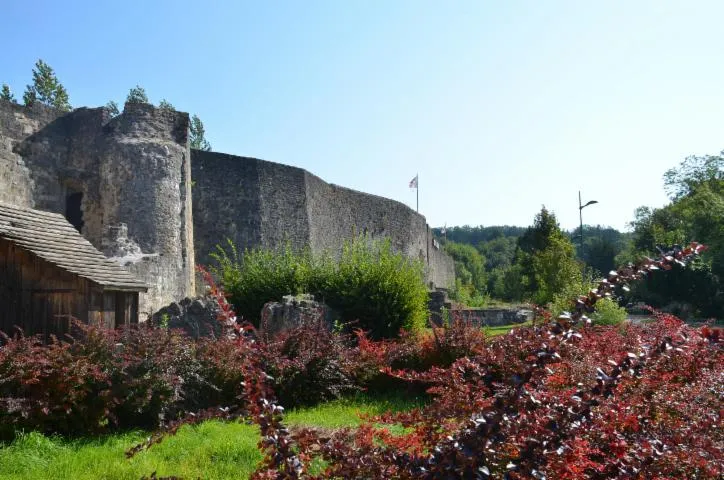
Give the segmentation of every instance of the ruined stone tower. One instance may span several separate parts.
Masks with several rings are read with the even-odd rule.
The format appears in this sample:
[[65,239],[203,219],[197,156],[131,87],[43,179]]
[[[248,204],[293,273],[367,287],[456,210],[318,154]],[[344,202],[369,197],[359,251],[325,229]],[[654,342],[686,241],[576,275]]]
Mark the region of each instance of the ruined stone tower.
[[148,293],[141,295],[139,309],[140,313],[149,313],[161,306],[194,292],[194,255],[190,187],[190,154],[188,140],[189,114],[159,109],[143,104],[128,104],[122,114],[112,119],[103,108],[80,108],[66,115],[38,105],[28,108],[0,100],[0,201],[64,214],[92,244],[133,272],[150,286]]

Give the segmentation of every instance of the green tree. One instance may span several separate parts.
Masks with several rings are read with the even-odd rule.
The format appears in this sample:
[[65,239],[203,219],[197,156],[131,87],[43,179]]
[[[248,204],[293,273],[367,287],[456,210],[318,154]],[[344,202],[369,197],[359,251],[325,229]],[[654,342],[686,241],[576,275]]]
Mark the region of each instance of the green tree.
[[488,278],[487,291],[490,296],[494,298],[501,299],[505,299],[506,295],[505,290],[505,285],[504,280],[507,269],[497,268],[487,272]]
[[190,128],[190,147],[194,149],[207,151],[211,151],[211,144],[205,139],[205,129],[202,121],[197,115],[193,115],[191,119]]
[[0,99],[16,103],[16,100],[8,85],[7,84],[3,84],[1,89],[0,92]]
[[499,285],[496,293],[496,296],[508,301],[518,301],[523,300],[526,294],[526,287],[521,265],[517,262],[503,272],[499,283],[502,284],[502,290]]
[[472,306],[482,306],[485,302],[484,296],[487,290],[487,274],[485,268],[485,259],[476,248],[471,245],[449,241],[444,245],[445,251],[454,259],[456,278],[456,282],[450,293],[451,298],[459,302]]
[[481,294],[485,293],[486,289],[487,281],[485,269],[485,259],[476,248],[471,245],[448,241],[445,246],[445,250],[453,259],[455,263],[456,275],[464,285],[472,285],[475,291]]
[[677,200],[691,194],[698,188],[704,185],[708,185],[715,188],[721,188],[721,181],[724,180],[724,150],[718,155],[694,156],[689,156],[677,167],[668,170],[664,175],[664,188],[672,200]]
[[116,102],[111,100],[104,107],[109,113],[112,117],[114,117],[120,114],[119,106]]
[[576,259],[575,250],[569,239],[562,233],[551,237],[549,245],[543,250],[531,255],[532,270],[527,278],[534,279],[535,290],[529,286],[526,297],[541,305],[554,303],[553,312],[558,313],[563,310],[570,310],[568,303],[570,299],[588,290],[588,285],[584,280],[582,273],[583,264]]
[[125,103],[129,104],[150,103],[144,88],[138,85],[135,87],[130,89],[126,99]]
[[171,111],[175,111],[175,109],[173,105],[165,99],[162,99],[159,103],[159,108],[164,110]]
[[630,234],[624,233],[610,227],[584,225],[584,235],[585,243],[582,250],[580,244],[580,228],[577,228],[570,232],[569,237],[576,247],[578,258],[590,267],[601,274],[605,274],[614,269],[619,265],[616,261],[616,257],[627,248],[630,241]]
[[436,236],[460,243],[465,243],[474,245],[478,245],[482,242],[486,242],[501,237],[518,237],[525,231],[525,227],[511,226],[492,226],[486,227],[482,226],[472,227],[468,225],[462,226],[454,226],[445,229],[444,235],[442,228],[434,228],[433,230]]
[[687,268],[674,267],[675,271],[665,275],[658,275],[635,285],[631,293],[631,300],[640,301],[685,316],[689,315],[723,317],[724,313],[724,195],[723,157],[719,156],[688,157],[676,168],[670,169],[664,176],[665,186],[671,197],[672,202],[661,208],[655,209],[644,207],[637,209],[635,219],[631,224],[633,231],[633,241],[631,249],[619,256],[619,260],[628,260],[643,255],[651,255],[677,244],[682,245],[695,241],[707,244],[708,250]]
[[[561,231],[554,214],[543,207],[536,216],[534,222],[518,240],[518,248],[516,254],[516,261],[520,277],[522,297],[542,305],[552,302],[558,295],[576,293],[583,288],[582,267],[576,259],[575,250],[567,235]],[[508,278],[508,288],[513,286],[509,284],[513,279]]]
[[533,226],[527,228],[523,234],[518,240],[517,246],[519,250],[528,253],[545,250],[549,245],[551,240],[554,236],[562,234],[554,214],[550,212],[543,206],[540,212],[536,215]]
[[47,105],[62,111],[67,111],[71,110],[68,94],[64,86],[58,80],[52,68],[42,60],[40,58],[36,63],[33,72],[33,84],[27,86],[23,96],[25,105],[31,105],[37,102]]
[[485,266],[487,271],[491,271],[495,269],[505,269],[512,265],[515,253],[517,242],[517,237],[507,236],[503,236],[478,243],[478,249],[486,260]]

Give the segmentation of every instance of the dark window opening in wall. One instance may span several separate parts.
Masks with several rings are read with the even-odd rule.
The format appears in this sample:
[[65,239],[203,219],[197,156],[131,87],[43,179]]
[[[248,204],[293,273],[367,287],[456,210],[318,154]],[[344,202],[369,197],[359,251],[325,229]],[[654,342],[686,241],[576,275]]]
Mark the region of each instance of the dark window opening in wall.
[[67,195],[66,201],[65,217],[80,233],[84,224],[83,218],[83,214],[81,209],[81,205],[83,194],[82,192],[75,192]]

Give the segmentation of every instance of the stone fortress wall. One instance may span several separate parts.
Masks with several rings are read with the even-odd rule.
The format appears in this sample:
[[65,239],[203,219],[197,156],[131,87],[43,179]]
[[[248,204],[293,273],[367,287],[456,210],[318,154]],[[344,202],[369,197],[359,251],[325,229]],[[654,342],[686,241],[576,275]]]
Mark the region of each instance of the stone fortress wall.
[[0,201],[82,218],[81,233],[97,248],[117,260],[150,286],[148,293],[141,295],[139,311],[146,313],[185,296],[194,289],[194,257],[190,186],[190,151],[188,145],[188,114],[157,109],[149,105],[128,105],[124,114],[111,119],[103,108],[80,108],[64,115],[39,105],[25,107],[0,100]]
[[339,252],[343,241],[361,233],[390,239],[394,248],[425,263],[428,286],[446,288],[454,282],[454,261],[440,250],[424,217],[400,202],[330,184],[302,169],[257,159],[188,149],[188,114],[160,109],[144,104],[128,104],[120,115],[111,119],[104,108],[80,108],[64,115],[41,105],[25,107],[0,100],[0,202],[62,213],[73,222],[82,213],[81,233],[107,256],[115,258],[149,284],[149,294],[142,294],[140,312],[147,313],[194,293],[194,262],[208,263],[215,246],[230,238],[240,250],[250,247],[277,247],[288,241],[295,247],[310,246],[314,252]]
[[454,282],[454,264],[451,258],[441,251],[424,217],[400,202],[327,183],[318,177],[300,168],[283,165],[263,160],[220,153],[192,150],[192,162],[194,225],[197,261],[202,264],[211,262],[209,254],[228,237],[239,250],[261,246],[278,247],[288,242],[295,248],[309,246],[313,252],[340,252],[343,241],[364,233],[373,238],[389,238],[395,250],[422,261],[426,268],[426,280],[432,288],[446,288]]

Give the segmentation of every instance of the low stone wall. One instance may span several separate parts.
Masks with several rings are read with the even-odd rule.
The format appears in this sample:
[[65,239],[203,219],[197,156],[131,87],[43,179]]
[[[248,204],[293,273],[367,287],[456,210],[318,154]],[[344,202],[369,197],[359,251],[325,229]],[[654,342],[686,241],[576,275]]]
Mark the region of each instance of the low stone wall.
[[474,325],[492,327],[523,323],[533,318],[533,311],[522,309],[497,309],[491,308],[489,309],[455,309],[451,311],[451,319],[454,321],[459,320],[471,322]]

